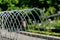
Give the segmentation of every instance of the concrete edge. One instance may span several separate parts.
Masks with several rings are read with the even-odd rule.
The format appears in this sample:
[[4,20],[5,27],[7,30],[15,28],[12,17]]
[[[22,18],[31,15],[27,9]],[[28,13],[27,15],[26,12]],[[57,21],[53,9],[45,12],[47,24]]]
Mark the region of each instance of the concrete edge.
[[53,36],[47,35],[40,34],[28,32],[23,31],[17,32],[17,33],[23,34],[29,36],[40,38],[52,40],[60,40],[60,37]]

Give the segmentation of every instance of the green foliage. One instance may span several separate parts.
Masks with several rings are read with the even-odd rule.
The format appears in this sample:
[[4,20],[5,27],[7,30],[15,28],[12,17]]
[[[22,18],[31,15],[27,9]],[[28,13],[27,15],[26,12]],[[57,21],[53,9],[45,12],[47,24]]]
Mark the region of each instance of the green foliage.
[[46,31],[42,31],[34,30],[26,30],[26,31],[34,33],[43,34],[47,35],[58,36],[60,37],[60,33],[50,32]]
[[56,9],[53,7],[49,7],[46,12],[46,16],[52,15],[56,13]]
[[19,7],[10,7],[6,10],[19,10]]
[[58,26],[60,26],[60,21],[58,21]]
[[38,1],[42,4],[44,4],[44,0],[40,0]]
[[0,12],[2,10],[0,7]]
[[46,1],[48,5],[49,3],[51,5],[52,4],[52,0],[48,0]]
[[[49,11],[50,12],[53,14],[54,14],[56,10],[59,10],[60,10],[60,5],[58,0],[53,0],[55,1],[51,0],[45,0],[47,1],[43,0],[0,0],[0,7],[2,10],[3,11],[4,11],[9,9],[14,10],[12,9],[16,10],[20,8],[21,10],[21,8],[24,9],[28,7],[28,8],[37,7],[42,9],[45,8],[45,11],[47,15],[50,15]],[[7,8],[3,8],[2,6],[6,7],[7,5]],[[14,9],[15,7],[17,9]],[[57,8],[58,8],[59,9],[57,9]],[[50,9],[51,9],[51,10],[50,11]],[[47,10],[47,11],[46,12],[46,10]],[[14,7],[14,8],[13,8],[13,7]]]
[[51,14],[54,14],[56,10],[54,7],[49,7],[48,10]]
[[60,4],[57,5],[59,9],[60,11]]

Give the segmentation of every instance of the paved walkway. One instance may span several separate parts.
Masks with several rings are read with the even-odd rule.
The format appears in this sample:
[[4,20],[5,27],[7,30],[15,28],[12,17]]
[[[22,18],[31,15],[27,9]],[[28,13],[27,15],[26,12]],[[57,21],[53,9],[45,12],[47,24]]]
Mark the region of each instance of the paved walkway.
[[12,39],[5,38],[0,36],[0,40],[10,40]]
[[[25,35],[12,32],[8,32],[5,30],[1,30],[3,31],[0,31],[1,32],[1,36],[3,37],[7,37],[5,38],[3,38],[0,37],[1,40],[11,40],[11,39],[14,40],[47,40],[45,39],[39,38],[27,36]],[[10,39],[8,39],[8,38],[9,38]]]
[[23,35],[18,36],[16,38],[16,35],[14,39],[13,39],[2,37],[0,35],[0,40],[44,40],[46,39],[39,38],[31,37]]

